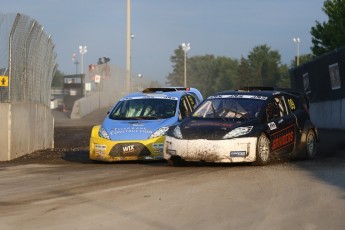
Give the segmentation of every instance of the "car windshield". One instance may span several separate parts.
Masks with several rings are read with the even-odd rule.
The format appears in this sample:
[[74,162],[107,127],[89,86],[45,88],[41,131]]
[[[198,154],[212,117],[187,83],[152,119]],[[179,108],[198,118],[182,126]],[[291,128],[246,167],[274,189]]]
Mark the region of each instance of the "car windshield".
[[223,95],[225,96],[220,95],[215,97],[210,97],[206,100],[193,112],[192,117],[201,118],[214,118],[229,119],[227,118],[235,119],[233,118],[242,119],[253,119],[257,117],[261,110],[263,103],[267,98],[263,97],[258,97],[249,95],[248,97],[236,98],[229,97],[232,95]]
[[175,116],[176,109],[177,103],[177,98],[173,97],[163,97],[159,98],[147,97],[137,97],[135,98],[127,98],[121,99],[114,109],[110,113],[109,118],[116,120],[125,120],[148,119],[164,119],[169,118]]

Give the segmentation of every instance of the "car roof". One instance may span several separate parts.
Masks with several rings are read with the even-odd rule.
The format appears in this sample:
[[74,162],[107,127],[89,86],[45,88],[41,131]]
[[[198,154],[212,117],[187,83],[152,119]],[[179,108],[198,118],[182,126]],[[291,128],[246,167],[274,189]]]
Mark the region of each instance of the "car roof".
[[270,91],[251,91],[233,90],[228,90],[226,91],[218,92],[212,95],[212,96],[221,95],[254,95],[259,96],[272,97],[272,95],[276,95],[277,93],[278,92]]
[[239,95],[244,94],[253,95],[266,96],[268,97],[281,94],[288,94],[292,96],[299,97],[305,97],[304,92],[300,91],[296,89],[287,88],[269,87],[245,87],[235,90],[229,90],[215,93],[214,95],[229,94],[234,94]]
[[153,96],[165,96],[181,98],[184,95],[188,93],[193,95],[198,98],[200,102],[203,100],[202,94],[196,88],[178,87],[160,87],[158,88],[146,88],[141,92],[137,92],[131,93],[123,97],[124,98],[135,97],[148,95]]

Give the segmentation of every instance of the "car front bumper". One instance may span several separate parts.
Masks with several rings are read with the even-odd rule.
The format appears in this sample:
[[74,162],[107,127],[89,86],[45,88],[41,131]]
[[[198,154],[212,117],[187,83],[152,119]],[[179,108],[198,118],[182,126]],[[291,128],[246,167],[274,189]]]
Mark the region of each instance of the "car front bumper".
[[109,140],[99,137],[97,127],[92,132],[90,139],[89,159],[97,161],[105,161],[109,162],[118,161],[143,160],[163,160],[163,148],[165,136],[143,140],[137,140],[115,141]]
[[225,140],[209,140],[203,139],[189,140],[185,140],[177,139],[173,137],[167,136],[165,139],[164,146],[163,155],[166,160],[168,160],[173,157],[177,156],[187,161],[194,161],[217,162],[222,162],[226,163],[235,162],[254,162],[256,159],[256,155],[257,137],[250,137],[236,138]]

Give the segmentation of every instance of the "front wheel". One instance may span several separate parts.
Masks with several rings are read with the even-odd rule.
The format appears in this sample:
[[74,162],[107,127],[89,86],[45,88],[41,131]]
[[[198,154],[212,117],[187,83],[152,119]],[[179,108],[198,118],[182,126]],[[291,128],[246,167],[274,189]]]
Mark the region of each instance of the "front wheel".
[[270,142],[266,135],[263,133],[261,133],[257,140],[256,159],[255,164],[258,165],[264,165],[268,163],[270,158]]
[[306,141],[305,145],[306,151],[306,157],[307,159],[311,159],[315,158],[316,154],[316,135],[314,131],[313,130],[309,130],[306,137]]
[[182,166],[186,165],[186,162],[184,160],[177,156],[172,156],[171,158],[167,160],[169,166]]

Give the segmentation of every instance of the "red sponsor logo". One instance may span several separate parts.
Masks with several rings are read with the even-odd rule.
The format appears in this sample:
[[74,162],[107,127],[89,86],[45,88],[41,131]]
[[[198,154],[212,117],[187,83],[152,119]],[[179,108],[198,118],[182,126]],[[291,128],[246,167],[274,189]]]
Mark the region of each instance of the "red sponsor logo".
[[294,132],[293,128],[289,128],[282,130],[283,131],[277,133],[273,139],[272,146],[272,151],[278,150],[283,148],[289,145],[293,144],[294,140]]

